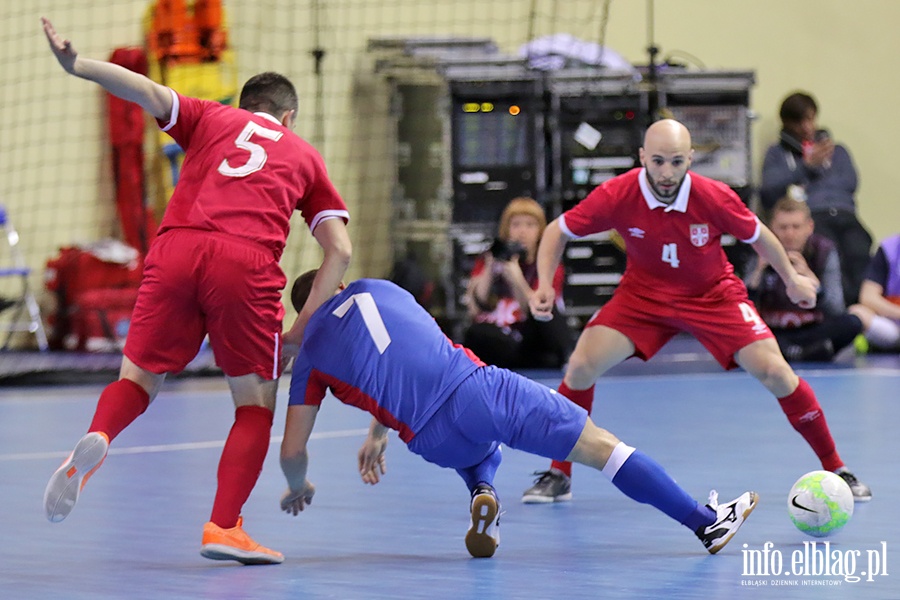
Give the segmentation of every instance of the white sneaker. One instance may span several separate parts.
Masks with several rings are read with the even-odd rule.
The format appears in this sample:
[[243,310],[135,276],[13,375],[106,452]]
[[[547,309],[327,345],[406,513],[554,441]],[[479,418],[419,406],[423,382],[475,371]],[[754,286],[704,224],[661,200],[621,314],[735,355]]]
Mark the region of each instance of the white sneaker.
[[872,497],[871,489],[867,485],[863,483],[850,471],[845,467],[843,467],[834,472],[839,476],[847,483],[851,490],[855,502],[866,502],[871,501]]
[[746,492],[734,500],[722,505],[717,503],[718,493],[712,489],[707,505],[716,512],[716,519],[711,525],[699,528],[694,532],[711,554],[715,554],[725,546],[737,532],[749,514],[754,510],[759,500],[758,494],[752,491]]
[[102,463],[107,455],[109,444],[108,436],[101,432],[91,432],[81,438],[70,455],[54,473],[51,477],[45,490],[44,499],[44,506],[47,519],[52,522],[59,522],[65,519],[73,509],[86,482]]
[[500,505],[494,489],[486,484],[479,484],[472,493],[471,510],[471,524],[465,539],[467,549],[474,558],[487,558],[493,556],[499,544],[499,525]]

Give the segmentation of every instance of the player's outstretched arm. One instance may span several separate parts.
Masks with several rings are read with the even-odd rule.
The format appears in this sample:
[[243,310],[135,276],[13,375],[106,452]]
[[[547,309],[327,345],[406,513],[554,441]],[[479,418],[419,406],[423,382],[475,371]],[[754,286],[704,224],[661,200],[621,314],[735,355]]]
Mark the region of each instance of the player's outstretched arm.
[[66,72],[97,83],[114,95],[128,101],[135,102],[155,118],[165,121],[170,118],[173,104],[172,94],[170,90],[144,76],[112,63],[79,57],[71,42],[58,34],[49,20],[41,17],[42,27],[52,51],[60,64]]
[[553,281],[557,268],[561,261],[563,252],[568,241],[568,237],[559,226],[559,219],[554,219],[545,229],[539,244],[537,255],[538,287],[531,296],[529,303],[529,308],[534,318],[541,321],[546,321],[552,319],[552,310],[556,295],[553,286]]
[[316,275],[309,296],[291,327],[283,336],[284,345],[293,345],[296,349],[302,342],[305,327],[312,315],[323,303],[334,295],[340,287],[352,255],[352,245],[344,222],[337,217],[320,222],[312,233],[324,252],[323,261]]
[[284,436],[281,447],[280,464],[288,484],[288,489],[282,497],[281,502],[281,509],[291,514],[296,515],[310,504],[316,488],[307,480],[308,460],[307,444],[314,425],[318,410],[318,406],[305,405],[289,405],[287,412]]
[[360,475],[364,483],[374,485],[380,481],[380,475],[386,474],[386,463],[384,454],[388,439],[388,428],[373,419],[370,426],[368,435],[358,453],[358,464]]

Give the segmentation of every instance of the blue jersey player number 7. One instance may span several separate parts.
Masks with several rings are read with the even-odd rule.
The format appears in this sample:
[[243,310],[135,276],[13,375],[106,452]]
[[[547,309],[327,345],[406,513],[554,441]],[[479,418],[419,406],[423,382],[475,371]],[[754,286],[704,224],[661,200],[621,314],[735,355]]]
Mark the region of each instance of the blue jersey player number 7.
[[[296,515],[310,504],[316,489],[307,478],[309,458],[307,447],[319,405],[329,390],[337,399],[371,413],[374,418],[357,458],[362,482],[376,484],[385,472],[384,454],[390,429],[394,429],[412,452],[437,465],[456,470],[470,492],[471,525],[464,540],[472,557],[490,557],[497,548],[500,504],[493,482],[502,457],[501,444],[550,458],[573,460],[600,470],[624,493],[638,502],[650,504],[693,531],[711,554],[719,551],[728,542],[757,504],[758,495],[749,491],[720,506],[714,493],[706,506],[691,498],[657,462],[594,424],[584,410],[547,387],[508,370],[485,365],[471,351],[452,343],[411,295],[387,280],[356,280],[319,307],[310,318],[292,375],[281,463],[289,487],[280,501],[283,511]],[[309,273],[295,282],[291,300],[298,306],[306,300],[297,290]]]

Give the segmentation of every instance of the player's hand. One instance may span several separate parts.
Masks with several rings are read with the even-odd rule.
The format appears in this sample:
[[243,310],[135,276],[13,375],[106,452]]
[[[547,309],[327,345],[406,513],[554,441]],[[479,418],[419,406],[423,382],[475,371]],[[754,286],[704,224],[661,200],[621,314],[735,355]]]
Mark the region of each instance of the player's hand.
[[293,356],[287,354],[287,353],[283,352],[280,361],[280,372],[282,373],[286,372],[296,356],[295,352]]
[[800,252],[794,251],[787,251],[787,255],[792,265],[798,273],[806,277],[810,278],[818,288],[820,284],[818,278],[809,266],[806,260]]
[[540,285],[538,289],[532,295],[529,301],[529,308],[534,319],[538,321],[549,321],[553,318],[552,313],[553,304],[555,301],[555,290],[550,286]]
[[786,283],[786,290],[790,300],[802,308],[810,309],[815,307],[818,290],[818,285],[810,278],[799,273]]
[[296,516],[308,505],[310,505],[315,492],[315,486],[306,479],[303,489],[296,491],[289,489],[283,495],[281,501],[281,509],[285,512]]
[[74,73],[75,65],[77,54],[70,41],[61,37],[57,33],[48,19],[41,17],[42,26],[51,48],[58,61],[65,71],[69,73]]
[[287,367],[299,354],[300,344],[287,341],[287,334],[283,334],[282,339],[282,350],[281,363],[282,371],[284,371]]
[[386,474],[386,463],[384,453],[386,448],[388,437],[387,435],[374,437],[370,435],[366,439],[363,444],[358,453],[358,462],[359,472],[363,482],[372,485],[377,484],[380,480],[380,475]]

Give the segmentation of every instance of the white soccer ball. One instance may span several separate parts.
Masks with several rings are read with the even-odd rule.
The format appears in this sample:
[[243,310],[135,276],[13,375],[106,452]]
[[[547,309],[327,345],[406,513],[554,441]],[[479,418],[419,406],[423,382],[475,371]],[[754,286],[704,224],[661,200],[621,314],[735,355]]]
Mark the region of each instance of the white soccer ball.
[[854,499],[849,485],[839,476],[829,471],[817,470],[808,473],[800,477],[791,488],[787,501],[788,509],[791,520],[800,531],[815,537],[825,537],[835,533],[845,526],[852,516],[854,509]]

